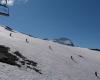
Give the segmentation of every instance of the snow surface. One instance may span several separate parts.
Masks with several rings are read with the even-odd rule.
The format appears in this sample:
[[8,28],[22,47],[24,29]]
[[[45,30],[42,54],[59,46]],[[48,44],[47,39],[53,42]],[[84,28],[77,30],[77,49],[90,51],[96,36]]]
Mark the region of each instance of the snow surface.
[[[99,51],[95,51],[87,49],[88,48],[73,47],[59,44],[51,41],[47,41],[36,38],[34,38],[16,31],[14,32],[8,30],[1,26],[0,29],[0,45],[5,45],[5,46],[10,48],[11,51],[10,52],[18,51],[28,59],[34,61],[38,63],[38,64],[37,68],[40,69],[42,74],[40,74],[33,70],[29,69],[24,66],[22,67],[24,68],[20,68],[16,66],[15,66],[0,62],[0,80],[100,80],[100,53]],[[29,41],[27,42],[26,43],[26,38]],[[10,35],[11,32],[11,37]]]

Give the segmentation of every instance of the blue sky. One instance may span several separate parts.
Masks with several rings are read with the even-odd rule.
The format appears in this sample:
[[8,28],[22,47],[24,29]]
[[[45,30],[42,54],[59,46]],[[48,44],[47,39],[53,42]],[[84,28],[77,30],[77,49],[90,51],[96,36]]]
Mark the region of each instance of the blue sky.
[[34,36],[36,36],[42,38],[52,38],[67,37],[71,39],[77,46],[93,48],[100,48],[100,0],[30,0],[26,3],[20,3],[10,7],[10,17],[0,17],[0,24],[6,25],[10,26],[18,31],[30,34]]

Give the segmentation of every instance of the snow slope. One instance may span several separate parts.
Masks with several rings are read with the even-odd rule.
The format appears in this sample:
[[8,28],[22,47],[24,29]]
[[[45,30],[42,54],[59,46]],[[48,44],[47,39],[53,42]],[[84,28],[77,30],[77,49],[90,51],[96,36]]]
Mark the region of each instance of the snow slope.
[[[20,33],[16,31],[11,31],[1,26],[0,29],[0,80],[100,80],[100,52],[87,49],[88,48],[73,47],[59,44],[51,41],[47,41],[36,38],[31,37],[27,35]],[[6,51],[4,50],[1,49],[6,49]],[[19,53],[16,53],[17,52]]]

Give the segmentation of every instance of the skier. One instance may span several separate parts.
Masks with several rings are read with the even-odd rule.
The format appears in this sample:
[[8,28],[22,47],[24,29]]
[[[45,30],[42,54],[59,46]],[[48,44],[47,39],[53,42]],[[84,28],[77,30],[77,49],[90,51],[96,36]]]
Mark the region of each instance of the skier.
[[72,61],[73,59],[73,57],[71,56]]
[[49,49],[52,50],[53,50],[51,46],[49,44]]
[[73,60],[71,61],[75,61],[73,62],[78,63],[74,60],[73,56],[69,57]]
[[10,33],[10,37],[12,37],[12,33]]
[[28,39],[26,39],[26,42],[29,43]]
[[95,72],[95,76],[97,76],[98,78],[97,72]]

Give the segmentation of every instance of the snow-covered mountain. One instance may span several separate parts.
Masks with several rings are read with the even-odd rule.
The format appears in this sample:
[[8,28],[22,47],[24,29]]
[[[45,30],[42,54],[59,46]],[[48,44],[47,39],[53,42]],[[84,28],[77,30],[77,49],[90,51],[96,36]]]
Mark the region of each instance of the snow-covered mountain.
[[100,80],[100,52],[98,51],[94,51],[86,48],[74,47],[64,45],[60,44],[50,41],[40,39],[32,37],[29,36],[16,31],[10,28],[5,26],[1,26],[0,29],[0,80]]
[[68,38],[64,37],[60,37],[62,38],[50,39],[43,39],[46,40],[53,41],[54,42],[65,45],[70,46],[75,46],[73,42]]
[[90,50],[99,51],[100,51],[100,49],[94,48],[90,48]]

